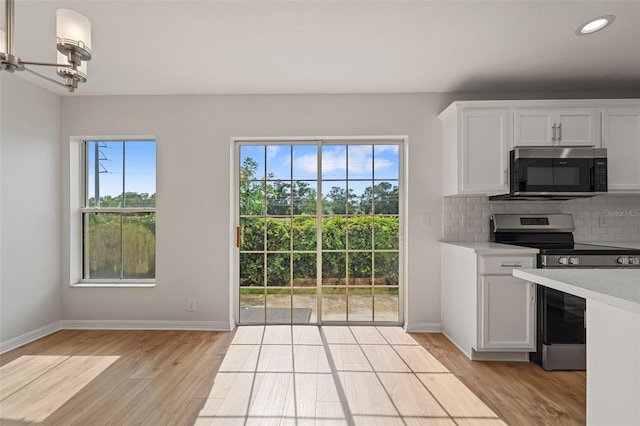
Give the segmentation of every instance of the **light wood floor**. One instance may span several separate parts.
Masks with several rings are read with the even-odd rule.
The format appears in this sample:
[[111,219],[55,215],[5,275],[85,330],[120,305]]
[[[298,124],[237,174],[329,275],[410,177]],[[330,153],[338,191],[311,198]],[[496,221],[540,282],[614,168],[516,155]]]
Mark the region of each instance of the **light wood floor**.
[[69,425],[334,425],[499,425],[585,424],[585,374],[581,372],[547,372],[532,363],[470,362],[441,334],[406,334],[400,328],[378,327],[246,326],[229,333],[165,331],[62,331],[0,356],[0,425],[42,424]]

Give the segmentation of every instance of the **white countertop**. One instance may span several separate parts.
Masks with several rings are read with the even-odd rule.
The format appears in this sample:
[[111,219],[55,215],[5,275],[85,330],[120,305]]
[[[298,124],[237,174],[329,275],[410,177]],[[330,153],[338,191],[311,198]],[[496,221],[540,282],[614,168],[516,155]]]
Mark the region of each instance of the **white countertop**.
[[640,314],[640,269],[513,269],[513,276],[587,299],[595,300],[616,307]]
[[540,250],[532,248],[489,242],[453,242],[441,241],[440,244],[450,245],[467,249],[479,254],[514,254],[518,255],[525,254],[538,254]]

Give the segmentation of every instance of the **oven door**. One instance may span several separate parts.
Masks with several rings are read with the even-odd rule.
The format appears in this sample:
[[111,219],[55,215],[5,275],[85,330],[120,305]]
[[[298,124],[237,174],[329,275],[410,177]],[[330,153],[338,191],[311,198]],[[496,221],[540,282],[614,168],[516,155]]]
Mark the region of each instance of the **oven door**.
[[539,302],[542,309],[542,316],[541,321],[544,326],[542,338],[543,342],[549,345],[558,344],[585,344],[586,340],[585,311],[586,313],[586,300],[576,296],[543,286],[538,286],[539,292]]
[[560,291],[542,286],[537,286],[537,315],[536,352],[530,353],[530,360],[539,364],[546,370],[586,370],[586,300]]
[[593,158],[521,158],[514,161],[512,165],[512,192],[521,195],[531,195],[562,194],[566,195],[590,193],[594,192],[593,171]]

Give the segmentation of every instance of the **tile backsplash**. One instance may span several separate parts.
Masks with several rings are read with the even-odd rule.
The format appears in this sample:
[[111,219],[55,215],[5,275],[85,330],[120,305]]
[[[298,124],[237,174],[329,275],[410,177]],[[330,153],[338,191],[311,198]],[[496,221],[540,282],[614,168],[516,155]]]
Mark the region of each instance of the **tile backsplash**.
[[480,196],[451,196],[443,198],[443,241],[489,241],[489,217],[495,213],[573,213],[576,228],[574,235],[576,241],[588,242],[607,241],[613,242],[640,241],[640,196],[632,195],[608,195],[565,201],[489,201],[488,197]]

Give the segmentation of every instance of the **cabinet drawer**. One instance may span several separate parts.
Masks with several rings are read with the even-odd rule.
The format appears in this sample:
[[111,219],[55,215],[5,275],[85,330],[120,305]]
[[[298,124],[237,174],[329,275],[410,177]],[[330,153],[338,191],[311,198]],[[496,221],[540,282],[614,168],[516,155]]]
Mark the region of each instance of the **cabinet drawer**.
[[514,268],[535,268],[535,257],[531,256],[481,256],[480,263],[480,274],[494,274],[511,275]]

